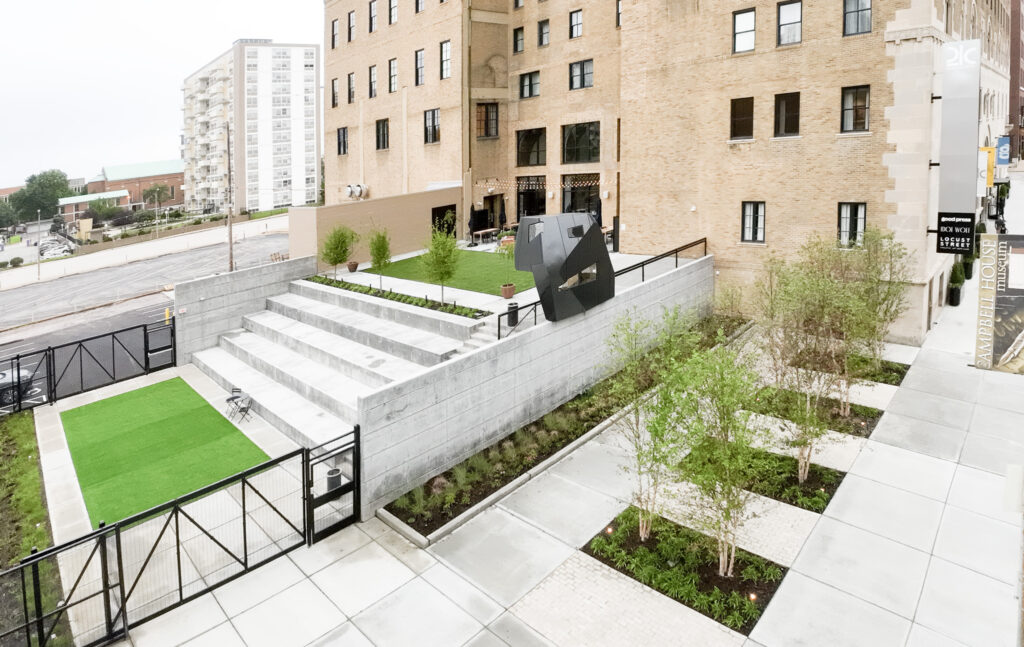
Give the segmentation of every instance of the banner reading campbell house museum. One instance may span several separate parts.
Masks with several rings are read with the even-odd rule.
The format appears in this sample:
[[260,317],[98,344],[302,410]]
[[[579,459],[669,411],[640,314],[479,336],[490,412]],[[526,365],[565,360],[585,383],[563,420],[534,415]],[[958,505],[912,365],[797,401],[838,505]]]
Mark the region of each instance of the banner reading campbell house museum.
[[979,294],[979,308],[975,364],[978,368],[991,369],[1024,375],[1024,235],[1008,235],[982,234],[980,239]]

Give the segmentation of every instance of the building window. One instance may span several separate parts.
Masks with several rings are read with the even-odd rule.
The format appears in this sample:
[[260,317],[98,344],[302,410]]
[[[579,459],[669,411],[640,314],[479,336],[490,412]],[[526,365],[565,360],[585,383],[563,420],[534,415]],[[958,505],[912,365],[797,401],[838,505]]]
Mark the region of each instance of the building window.
[[448,79],[451,75],[451,45],[450,41],[444,41],[440,43],[440,79]]
[[540,72],[536,71],[533,72],[520,74],[520,98],[527,98],[539,96]]
[[730,133],[730,139],[752,139],[753,135],[753,112],[754,100],[751,96],[747,98],[731,99]]
[[866,203],[838,203],[838,241],[840,246],[849,247],[862,244],[866,221]]
[[572,90],[584,88],[588,88],[593,86],[593,59],[572,63],[569,65],[569,89]]
[[524,51],[525,37],[524,27],[518,27],[513,30],[513,53],[519,53]]
[[339,19],[332,19],[332,25],[331,48],[336,49],[338,43],[339,33]]
[[376,66],[369,66],[368,83],[368,98],[375,98],[377,95],[377,79]]
[[600,122],[589,122],[562,126],[562,163],[566,164],[573,163],[587,163],[598,162],[600,157]]
[[517,188],[517,213],[519,221],[526,216],[542,215],[546,213],[545,176],[520,176],[516,178]]
[[389,119],[381,119],[376,121],[376,150],[385,150],[389,148]]
[[871,32],[871,0],[844,0],[844,35],[852,35]]
[[397,59],[390,59],[388,63],[389,76],[388,87],[389,94],[390,93],[396,92],[398,88],[397,76],[398,74]]
[[569,38],[572,39],[582,36],[582,10],[577,10],[570,12]]
[[424,143],[427,144],[439,142],[440,135],[439,116],[439,109],[436,108],[424,111]]
[[339,94],[338,79],[336,78],[331,81],[331,108],[337,108],[339,104]]
[[377,0],[370,0],[369,5],[369,32],[374,32],[377,28]]
[[777,42],[779,46],[784,45],[795,44],[801,42],[802,36],[802,3],[798,0],[794,2],[786,2],[778,4],[778,27]]
[[600,202],[598,193],[601,177],[597,174],[580,174],[578,175],[562,175],[563,192],[562,197],[562,212],[567,213],[589,213],[597,215],[600,220]]
[[842,94],[842,108],[841,131],[846,132],[867,131],[869,127],[869,116],[870,86],[843,87]]
[[498,103],[481,103],[477,105],[477,138],[489,138],[498,136]]
[[775,126],[774,137],[794,136],[799,134],[799,93],[788,93],[784,94],[775,95]]
[[517,166],[538,166],[546,164],[546,128],[539,128],[537,129],[521,130],[517,132]]
[[424,50],[420,49],[415,52],[415,85],[418,86],[423,85],[424,81]]
[[423,11],[424,9],[424,0],[415,0],[414,9],[415,13],[419,13]]
[[523,7],[524,5],[524,0],[514,0],[514,4],[513,2],[514,9],[518,9]]
[[356,25],[356,18],[355,11],[350,11],[348,14],[348,23],[347,38],[347,42],[352,42],[354,38],[355,31]]
[[388,24],[396,24],[398,17],[398,0],[389,0]]
[[755,43],[755,9],[749,9],[733,13],[733,53],[753,51]]
[[347,98],[347,102],[350,104],[354,103],[355,99],[355,73],[349,73],[347,78],[348,84],[347,90],[348,90]]
[[741,242],[752,242],[763,243],[765,240],[765,202],[742,202],[742,217]]
[[348,152],[348,138],[347,127],[341,127],[337,129],[337,155],[346,155]]
[[548,45],[550,41],[550,25],[549,20],[546,19],[538,22],[538,46],[541,47]]
[[616,27],[621,27],[622,4],[622,0],[616,0]]

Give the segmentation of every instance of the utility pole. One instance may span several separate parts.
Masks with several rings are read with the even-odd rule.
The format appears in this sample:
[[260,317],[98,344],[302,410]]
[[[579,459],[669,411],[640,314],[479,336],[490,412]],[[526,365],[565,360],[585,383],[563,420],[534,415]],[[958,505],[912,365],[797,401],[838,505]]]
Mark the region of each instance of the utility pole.
[[37,263],[37,282],[41,281],[41,260],[40,245],[42,236],[41,223],[41,209],[37,209]]
[[233,214],[233,197],[232,174],[232,158],[230,121],[227,124],[227,141],[228,173],[228,238],[229,260],[229,272],[234,270],[233,253],[233,228],[232,224]]

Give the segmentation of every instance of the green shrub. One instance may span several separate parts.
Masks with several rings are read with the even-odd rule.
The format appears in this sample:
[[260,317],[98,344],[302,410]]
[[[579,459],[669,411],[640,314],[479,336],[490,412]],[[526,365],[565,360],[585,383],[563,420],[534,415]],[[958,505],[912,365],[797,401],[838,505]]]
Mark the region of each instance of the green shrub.
[[0,269],[2,269],[6,268],[9,264],[9,262],[5,260],[6,261],[0,261]]
[[203,220],[200,218],[196,218],[192,220],[190,224],[193,225],[198,225],[202,224]]
[[22,265],[24,261],[23,258],[19,257],[13,257],[10,261],[11,268],[12,267],[16,268]]
[[960,263],[954,263],[952,271],[950,275],[949,282],[949,287],[959,287],[963,285],[965,281],[965,277],[962,264]]

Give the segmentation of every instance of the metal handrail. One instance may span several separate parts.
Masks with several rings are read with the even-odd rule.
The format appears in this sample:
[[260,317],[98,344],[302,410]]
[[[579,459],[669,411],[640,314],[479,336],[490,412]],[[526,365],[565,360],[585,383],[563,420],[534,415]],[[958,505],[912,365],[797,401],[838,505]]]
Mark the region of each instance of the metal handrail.
[[[675,257],[675,267],[678,268],[679,253],[700,245],[703,247],[701,258],[707,255],[707,238],[704,237],[619,270],[614,273],[615,278],[640,269],[641,273],[641,282],[645,281],[645,266],[670,257]],[[514,326],[509,327],[505,336],[512,334],[524,320],[524,316],[531,310],[534,316],[534,324],[536,324],[536,310],[541,303],[539,300],[516,308],[520,317],[519,322]],[[504,316],[507,328],[508,326],[507,320],[509,312],[498,313],[498,339],[502,339],[502,319]]]

